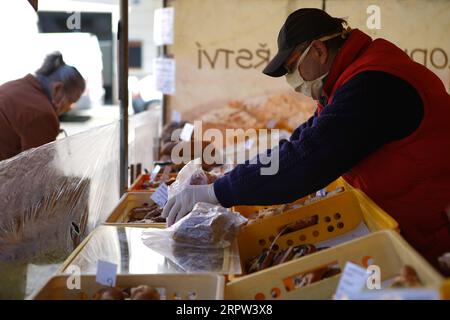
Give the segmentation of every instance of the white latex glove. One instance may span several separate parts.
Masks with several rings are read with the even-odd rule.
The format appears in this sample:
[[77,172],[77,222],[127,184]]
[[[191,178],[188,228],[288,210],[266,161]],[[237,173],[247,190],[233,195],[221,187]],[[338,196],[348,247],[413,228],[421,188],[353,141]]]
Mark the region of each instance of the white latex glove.
[[195,204],[199,202],[204,202],[212,204],[219,204],[214,192],[213,183],[208,185],[189,185],[180,192],[170,199],[166,204],[164,208],[161,216],[167,219],[167,225],[170,226],[190,212],[191,212]]

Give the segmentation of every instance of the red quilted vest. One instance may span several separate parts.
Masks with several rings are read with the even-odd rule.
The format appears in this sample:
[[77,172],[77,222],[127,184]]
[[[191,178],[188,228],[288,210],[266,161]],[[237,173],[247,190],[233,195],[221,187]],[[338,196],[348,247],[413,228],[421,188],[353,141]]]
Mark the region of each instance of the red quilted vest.
[[[343,176],[353,186],[362,190],[381,207],[398,221],[404,238],[434,265],[438,266],[437,257],[445,252],[450,252],[450,225],[449,218],[445,213],[450,204],[450,97],[440,79],[424,66],[415,62],[397,46],[383,39],[372,40],[369,36],[358,30],[354,29],[336,57],[324,87],[324,92],[328,97],[328,105],[332,102],[334,92],[355,75],[368,70],[386,72],[404,80],[414,87],[422,99],[424,110],[424,117],[418,129],[406,138],[385,145],[367,157]],[[319,105],[319,114],[323,107]]]

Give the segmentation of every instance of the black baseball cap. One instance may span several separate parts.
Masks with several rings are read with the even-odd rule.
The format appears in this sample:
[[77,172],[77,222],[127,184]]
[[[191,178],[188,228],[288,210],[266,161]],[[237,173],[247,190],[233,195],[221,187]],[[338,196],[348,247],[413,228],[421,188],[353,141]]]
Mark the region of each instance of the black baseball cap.
[[332,17],[324,11],[316,8],[303,8],[297,10],[289,15],[286,21],[279,32],[277,43],[278,43],[278,52],[265,68],[263,73],[272,77],[279,77],[286,74],[286,70],[284,64],[293,52],[297,45],[307,41],[311,41],[330,34],[343,30],[342,19]]

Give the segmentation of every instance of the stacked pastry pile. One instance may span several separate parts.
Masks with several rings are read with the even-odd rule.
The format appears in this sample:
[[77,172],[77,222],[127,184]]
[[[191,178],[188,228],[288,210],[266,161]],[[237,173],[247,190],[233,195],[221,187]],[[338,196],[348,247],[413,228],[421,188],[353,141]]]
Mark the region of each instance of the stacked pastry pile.
[[272,242],[268,250],[265,250],[259,255],[250,260],[247,264],[247,273],[255,272],[274,266],[296,259],[300,258],[312,253],[313,253],[326,248],[317,248],[312,244],[304,244],[296,246],[291,245],[285,249],[280,249],[277,243],[278,239],[282,236],[317,224],[318,220],[318,215],[304,218],[287,225],[280,230],[278,234]]
[[310,204],[344,191],[344,187],[339,187],[334,190],[324,194],[325,195],[315,194],[308,197],[304,200],[300,202],[296,202],[289,204],[284,204],[276,207],[272,207],[264,208],[260,210],[255,212],[249,216],[247,224],[251,224],[260,221],[260,220],[268,217],[275,216],[287,211],[299,208],[306,205]]
[[316,105],[313,101],[295,93],[287,92],[243,100],[237,100],[231,101],[223,107],[215,108],[209,108],[210,111],[202,114],[199,119],[210,124],[214,124],[219,129],[223,127],[230,128],[254,129],[267,128],[277,128],[292,131],[313,115]]
[[136,207],[129,211],[127,216],[128,220],[127,222],[150,223],[162,223],[167,222],[165,218],[161,217],[162,210],[156,203],[152,204],[144,203],[142,206]]

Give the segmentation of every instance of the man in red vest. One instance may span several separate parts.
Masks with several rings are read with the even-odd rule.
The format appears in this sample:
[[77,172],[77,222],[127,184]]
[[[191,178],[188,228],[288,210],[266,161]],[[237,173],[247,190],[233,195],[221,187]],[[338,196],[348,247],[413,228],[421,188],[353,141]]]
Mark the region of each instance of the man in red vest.
[[189,186],[168,203],[164,211],[171,224],[188,212],[196,201],[219,203],[224,206],[261,204],[265,205],[287,203],[322,188],[342,175],[353,186],[362,190],[381,207],[398,221],[404,237],[437,268],[437,257],[450,250],[450,224],[446,211],[450,203],[450,97],[440,79],[425,67],[415,62],[397,46],[383,39],[373,40],[362,31],[346,29],[344,20],[332,17],[320,9],[299,9],[288,17],[278,36],[278,52],[263,72],[272,77],[285,77],[294,90],[319,101],[318,108],[313,117],[297,128],[288,141],[281,141],[279,147],[279,171],[274,175],[260,175],[261,163],[239,165],[227,175],[209,186]]

